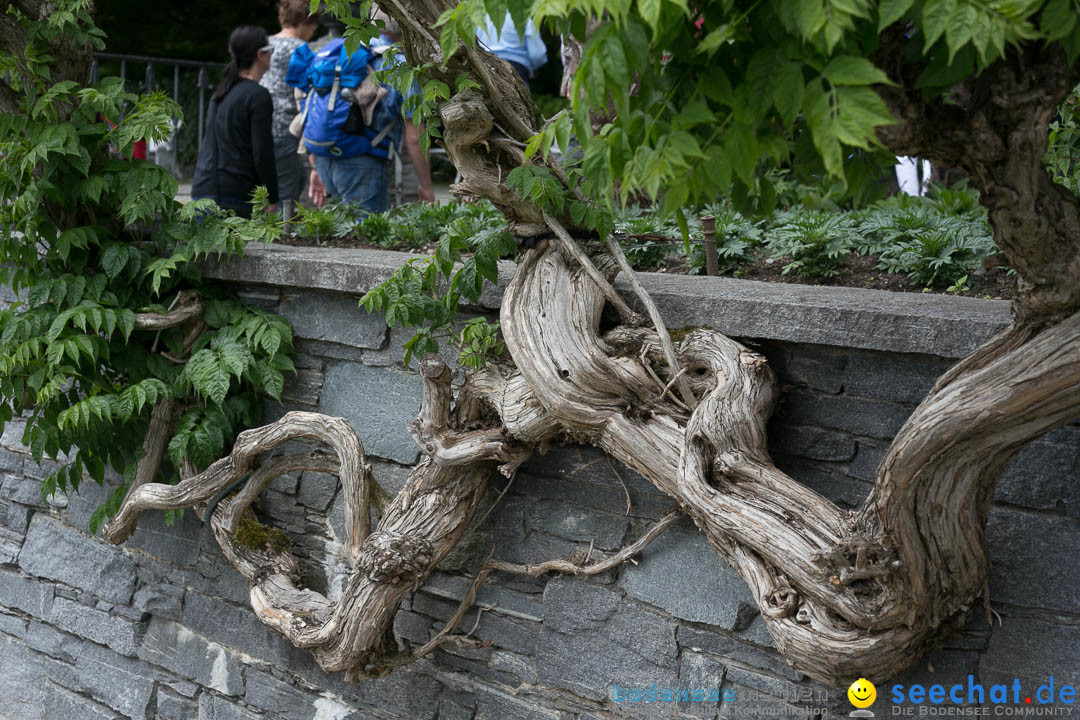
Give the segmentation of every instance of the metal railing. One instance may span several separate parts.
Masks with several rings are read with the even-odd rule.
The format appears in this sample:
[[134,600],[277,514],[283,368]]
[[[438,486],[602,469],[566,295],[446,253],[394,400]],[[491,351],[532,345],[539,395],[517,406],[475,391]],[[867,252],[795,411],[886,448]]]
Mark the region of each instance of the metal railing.
[[181,68],[198,70],[196,83],[198,98],[198,122],[196,131],[197,147],[201,147],[204,130],[207,105],[206,91],[212,87],[207,76],[207,70],[222,70],[225,64],[220,63],[148,56],[112,53],[95,53],[91,65],[91,83],[100,80],[101,62],[119,62],[119,77],[126,81],[129,66],[143,66],[143,85],[146,92],[157,89],[158,83],[155,67],[165,66],[171,68],[172,82],[172,97],[177,104],[181,104]]

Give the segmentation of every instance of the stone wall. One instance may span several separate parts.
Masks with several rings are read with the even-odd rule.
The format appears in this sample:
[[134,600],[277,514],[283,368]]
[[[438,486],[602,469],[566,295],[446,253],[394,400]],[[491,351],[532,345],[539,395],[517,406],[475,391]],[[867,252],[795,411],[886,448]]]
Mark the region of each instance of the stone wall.
[[[481,649],[446,648],[383,679],[349,685],[258,623],[247,604],[247,589],[193,512],[169,528],[160,513],[146,514],[133,538],[120,550],[87,535],[87,519],[105,493],[89,483],[80,495],[41,501],[38,469],[20,444],[21,425],[9,423],[0,445],[0,718],[224,720],[469,720],[756,717],[763,711],[802,717],[851,711],[842,692],[813,684],[791,669],[776,651],[742,582],[685,521],[656,540],[635,563],[591,579],[492,577],[460,628],[491,644]],[[758,344],[786,385],[782,404],[770,427],[771,449],[781,468],[842,505],[854,507],[865,497],[889,440],[944,368],[1007,323],[1008,309],[1000,302],[652,275],[644,278],[673,326],[708,325]],[[1075,558],[1080,554],[1080,428],[1075,423],[1034,442],[1012,462],[1000,484],[988,528],[991,557],[990,599],[1001,620],[990,629],[980,613],[936,654],[919,660],[898,683],[1020,682],[1030,690],[1047,681],[1080,685],[1080,585]],[[373,458],[377,479],[392,492],[400,488],[418,454],[405,429],[420,403],[419,378],[400,366],[403,331],[391,331],[356,307],[356,297],[404,259],[397,253],[269,248],[207,272],[243,285],[246,301],[279,311],[293,322],[299,352],[283,405],[267,404],[267,421],[288,409],[317,410],[349,418]],[[447,621],[468,586],[470,573],[494,546],[500,558],[520,562],[550,559],[583,548],[610,552],[632,539],[673,504],[634,472],[587,447],[558,447],[532,459],[511,484],[495,480],[484,508],[495,506],[422,588],[408,596],[394,628],[403,645],[423,643]],[[333,596],[341,587],[342,506],[333,476],[307,474],[277,481],[259,501],[260,514],[292,535],[310,585]],[[718,688],[727,701],[633,702],[612,700],[612,689],[653,685],[662,687]],[[889,714],[888,689],[879,687],[878,715]],[[488,291],[481,313],[497,308],[500,291]]]

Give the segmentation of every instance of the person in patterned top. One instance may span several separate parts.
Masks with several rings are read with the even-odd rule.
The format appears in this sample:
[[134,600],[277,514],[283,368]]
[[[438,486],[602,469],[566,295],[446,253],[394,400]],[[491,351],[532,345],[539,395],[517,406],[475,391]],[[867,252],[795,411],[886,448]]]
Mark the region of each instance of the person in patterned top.
[[289,125],[299,112],[293,89],[285,83],[290,57],[295,49],[311,39],[320,22],[319,15],[309,15],[309,0],[278,0],[278,15],[281,28],[280,32],[269,37],[269,42],[274,48],[269,71],[260,79],[260,84],[270,91],[273,102],[272,131],[277,169],[280,199],[284,218],[288,219],[294,214],[295,204],[304,189],[307,178],[307,169],[304,157],[298,154],[299,139],[289,133]]

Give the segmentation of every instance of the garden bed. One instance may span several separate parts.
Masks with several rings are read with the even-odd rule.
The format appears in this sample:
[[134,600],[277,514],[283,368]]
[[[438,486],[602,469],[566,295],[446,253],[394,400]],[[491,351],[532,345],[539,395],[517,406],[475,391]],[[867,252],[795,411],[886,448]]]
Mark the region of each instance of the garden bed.
[[[996,250],[976,194],[962,187],[934,188],[929,198],[896,196],[858,210],[789,206],[758,217],[745,217],[726,204],[709,204],[691,215],[689,241],[684,241],[674,222],[637,207],[624,210],[615,219],[616,228],[626,233],[624,249],[634,269],[665,273],[698,275],[705,274],[705,256],[700,216],[715,216],[720,275],[761,281],[864,288],[917,293],[943,293],[993,299],[1011,299],[1013,290],[1011,271],[996,265]],[[313,247],[387,249],[427,255],[436,252],[440,238],[450,233],[460,238],[481,237],[504,226],[503,217],[491,205],[490,204],[405,205],[383,214],[362,217],[344,206],[302,211],[293,233],[278,239],[281,244]]]

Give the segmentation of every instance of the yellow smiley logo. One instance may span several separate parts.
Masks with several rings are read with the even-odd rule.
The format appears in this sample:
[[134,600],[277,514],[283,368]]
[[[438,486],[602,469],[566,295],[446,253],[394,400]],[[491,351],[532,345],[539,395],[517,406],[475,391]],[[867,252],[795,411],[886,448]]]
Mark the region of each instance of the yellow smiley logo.
[[860,678],[851,685],[848,690],[848,697],[851,704],[858,708],[866,708],[873,704],[876,698],[876,689],[874,685],[864,678]]

